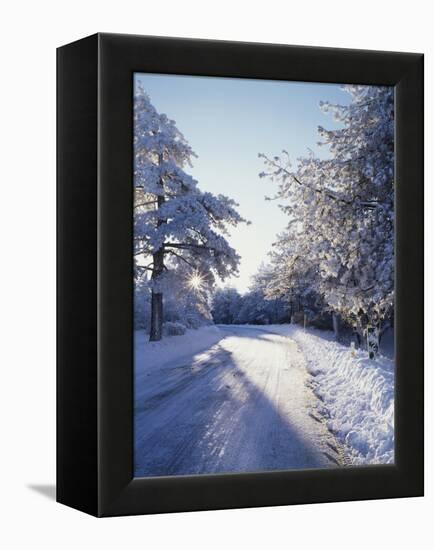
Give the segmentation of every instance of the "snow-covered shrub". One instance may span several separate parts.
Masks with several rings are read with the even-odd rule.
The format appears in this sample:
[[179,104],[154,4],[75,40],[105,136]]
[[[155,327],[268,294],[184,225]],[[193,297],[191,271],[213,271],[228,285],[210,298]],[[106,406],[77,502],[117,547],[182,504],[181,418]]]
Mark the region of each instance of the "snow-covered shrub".
[[167,321],[163,323],[163,334],[166,336],[174,336],[181,335],[185,334],[186,330],[186,326],[179,322],[175,322]]
[[209,324],[209,321],[208,321],[202,317],[199,313],[187,313],[184,320],[186,324],[187,328],[196,329],[197,329],[204,325]]

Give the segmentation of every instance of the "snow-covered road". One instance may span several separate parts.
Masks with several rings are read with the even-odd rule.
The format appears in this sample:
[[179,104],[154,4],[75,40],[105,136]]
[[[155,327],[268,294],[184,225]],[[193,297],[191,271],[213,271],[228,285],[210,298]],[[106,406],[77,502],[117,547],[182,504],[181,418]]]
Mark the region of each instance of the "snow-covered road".
[[135,476],[153,476],[263,471],[268,470],[333,467],[342,464],[342,454],[335,439],[314,411],[316,399],[309,386],[309,378],[302,355],[294,341],[286,337],[270,333],[259,328],[226,326],[221,328],[225,337],[202,353],[168,362],[157,369],[143,369],[135,375]]

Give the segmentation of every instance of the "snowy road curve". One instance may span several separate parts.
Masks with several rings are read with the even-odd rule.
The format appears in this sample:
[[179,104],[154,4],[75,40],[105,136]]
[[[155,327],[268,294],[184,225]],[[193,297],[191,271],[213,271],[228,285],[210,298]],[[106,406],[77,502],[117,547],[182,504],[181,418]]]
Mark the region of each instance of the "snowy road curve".
[[160,368],[137,373],[135,384],[135,476],[154,476],[241,472],[288,469],[333,467],[341,464],[341,454],[334,438],[314,411],[316,398],[309,387],[309,378],[302,355],[294,342],[288,338],[255,328],[237,327],[221,327],[225,337],[203,353],[168,362]]

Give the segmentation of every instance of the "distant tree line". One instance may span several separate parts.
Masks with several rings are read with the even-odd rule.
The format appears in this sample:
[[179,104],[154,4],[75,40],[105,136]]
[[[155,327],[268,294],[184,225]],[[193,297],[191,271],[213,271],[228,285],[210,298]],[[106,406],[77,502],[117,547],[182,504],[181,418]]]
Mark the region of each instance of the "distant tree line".
[[302,292],[297,292],[293,289],[288,295],[277,297],[270,297],[268,288],[273,276],[270,265],[262,265],[259,271],[253,278],[252,283],[248,291],[242,294],[232,287],[218,288],[213,294],[211,309],[212,320],[217,324],[252,324],[261,325],[291,323],[307,323],[312,326],[323,329],[332,329],[332,314],[326,311],[324,303],[314,291]]

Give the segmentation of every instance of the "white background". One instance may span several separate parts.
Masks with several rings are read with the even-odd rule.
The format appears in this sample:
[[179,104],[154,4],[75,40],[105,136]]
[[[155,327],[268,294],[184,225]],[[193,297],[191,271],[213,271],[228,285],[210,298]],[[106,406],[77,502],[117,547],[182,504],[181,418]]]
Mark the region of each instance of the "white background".
[[[0,214],[1,291],[0,466],[0,545],[4,548],[85,549],[100,545],[105,548],[267,548],[384,548],[427,548],[433,539],[432,413],[433,394],[432,351],[427,348],[427,498],[410,499],[149,516],[98,520],[62,506],[30,486],[44,486],[43,491],[53,493],[55,470],[55,47],[98,31],[174,36],[422,52],[426,53],[426,182],[432,182],[433,133],[432,128],[433,29],[427,0],[343,2],[324,0],[242,2],[233,0],[203,1],[84,1],[54,2],[40,1],[4,2],[1,15],[0,82],[1,187]],[[433,186],[428,184],[426,196],[427,226],[427,281],[433,281],[431,246],[433,235]],[[433,329],[432,315],[426,315],[426,340],[432,339]],[[433,310],[432,285],[427,285],[427,310]]]

